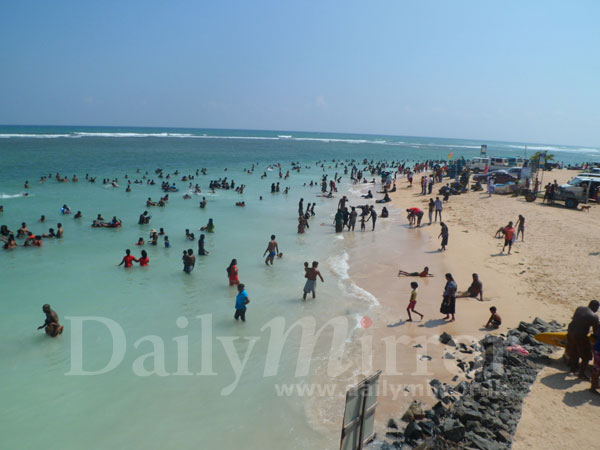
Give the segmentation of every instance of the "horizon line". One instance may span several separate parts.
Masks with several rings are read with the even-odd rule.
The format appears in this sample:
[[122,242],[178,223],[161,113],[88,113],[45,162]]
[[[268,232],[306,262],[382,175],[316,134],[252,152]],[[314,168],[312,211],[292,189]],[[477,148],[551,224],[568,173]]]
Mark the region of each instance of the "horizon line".
[[161,126],[139,125],[75,125],[39,124],[0,124],[0,127],[58,127],[67,128],[71,127],[90,128],[123,128],[162,129],[212,130],[225,131],[248,131],[271,132],[310,133],[316,133],[340,135],[344,134],[370,136],[383,136],[413,138],[426,139],[424,138],[470,141],[478,141],[486,143],[491,142],[518,144],[551,145],[555,146],[557,145],[569,147],[588,147],[600,150],[600,146],[573,144],[564,144],[537,142],[531,142],[507,140],[468,138],[461,138],[441,136],[425,136],[393,134],[362,132],[319,131],[295,130],[285,130],[253,128],[222,128],[218,127],[212,128],[205,128],[178,126]]

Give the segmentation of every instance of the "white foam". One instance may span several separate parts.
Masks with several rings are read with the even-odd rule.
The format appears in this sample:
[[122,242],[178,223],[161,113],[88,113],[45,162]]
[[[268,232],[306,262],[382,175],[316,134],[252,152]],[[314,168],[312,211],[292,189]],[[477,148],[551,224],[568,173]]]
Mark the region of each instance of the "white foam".
[[361,300],[365,300],[372,306],[376,306],[380,305],[378,299],[372,294],[349,280],[349,256],[347,252],[342,253],[344,254],[337,255],[329,258],[328,263],[331,269],[339,278],[338,285],[342,291],[352,296]]
[[78,137],[70,134],[0,134],[0,138],[44,138],[48,139],[53,138],[67,138]]
[[349,263],[348,265],[349,255],[345,252],[340,255],[333,256],[328,259],[328,263],[332,271],[342,280],[347,280],[349,277],[348,270],[349,272]]
[[380,304],[377,298],[372,294],[354,283],[351,283],[350,288],[350,292],[355,296],[361,299],[366,300],[374,306],[379,306]]
[[[13,198],[26,197],[25,193],[14,194],[10,194],[0,193],[0,199],[9,199]],[[31,196],[32,195],[28,195],[26,196]]]

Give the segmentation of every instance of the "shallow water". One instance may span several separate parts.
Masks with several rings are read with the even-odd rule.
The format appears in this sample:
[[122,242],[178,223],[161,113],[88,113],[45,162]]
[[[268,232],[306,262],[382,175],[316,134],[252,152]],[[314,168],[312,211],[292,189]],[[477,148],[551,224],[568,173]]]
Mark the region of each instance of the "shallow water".
[[[24,220],[36,234],[62,223],[66,232],[62,240],[46,240],[42,248],[21,248],[0,252],[5,318],[0,356],[2,408],[0,422],[3,448],[182,448],[337,448],[340,423],[315,428],[305,398],[276,395],[275,384],[309,382],[317,364],[327,360],[330,344],[327,333],[318,341],[309,372],[296,377],[300,330],[292,331],[274,373],[266,375],[271,332],[263,326],[276,317],[284,319],[287,327],[300,318],[313,318],[317,327],[336,316],[347,318],[349,335],[370,308],[377,308],[378,300],[351,280],[348,254],[368,254],[376,245],[377,233],[335,234],[331,224],[339,196],[350,189],[352,204],[357,204],[362,187],[342,185],[337,199],[317,198],[319,189],[302,185],[344,170],[331,162],[323,169],[314,163],[319,160],[359,158],[412,159],[445,158],[451,148],[457,157],[478,155],[478,142],[419,138],[250,131],[1,127],[0,132],[1,175],[0,202],[5,208],[0,221],[15,231]],[[125,354],[115,369],[97,376],[70,376],[77,316],[102,317],[113,321],[123,330]],[[222,190],[206,195],[209,203],[204,211],[198,207],[201,196],[183,200],[186,184],[175,178],[181,192],[171,194],[166,208],[150,207],[151,225],[136,224],[148,196],[156,200],[162,195],[159,186],[133,185],[131,193],[125,193],[125,173],[135,179],[137,167],[160,183],[153,170],[159,167],[170,173],[179,168],[180,176],[206,166],[208,175],[195,178],[205,193],[210,180],[225,176],[247,186],[244,195]],[[85,371],[101,370],[110,361],[114,341],[106,326],[91,320],[83,324],[82,352]],[[144,246],[150,257],[149,268],[117,269],[126,247],[138,256],[137,237],[147,238],[150,229],[164,227],[171,240],[171,248]],[[209,256],[199,257],[192,275],[182,273],[181,250],[198,246],[184,237],[186,227],[199,236],[199,230],[212,216],[217,230],[205,238]],[[225,269],[232,257],[238,259],[241,281],[245,283],[251,300],[245,325],[233,321],[235,289],[228,286]],[[303,261],[318,260],[326,282],[318,283],[318,300],[302,302]],[[164,346],[164,375],[137,376],[131,366],[162,342]],[[65,326],[65,333],[55,340],[34,329],[44,321],[40,305],[50,302]],[[296,234],[297,204],[302,196],[306,203],[316,201],[316,213],[306,234]],[[284,257],[266,268],[262,256],[271,233],[275,233]],[[291,172],[290,180],[280,180],[276,171],[269,171],[266,180],[259,177],[269,164],[281,162],[285,174],[293,160],[302,163],[301,173]],[[89,225],[98,212],[108,219],[115,215],[124,221],[123,229],[95,229]],[[79,183],[38,182],[40,176],[58,172],[66,176],[79,175]],[[591,159],[598,150],[564,151],[565,162]],[[508,156],[522,152],[516,144],[488,143],[488,148]],[[235,387],[234,353],[243,361],[246,350],[250,355]],[[292,189],[288,195],[270,193],[270,184],[279,181]],[[84,212],[81,221],[59,212],[65,202],[74,211]],[[119,178],[120,188],[102,186],[102,178]],[[142,365],[147,370],[163,366],[150,356]],[[30,181],[29,197],[20,196],[25,179]],[[84,180],[86,173],[98,177],[95,185]],[[255,162],[257,168],[252,176],[243,171]],[[183,350],[181,336],[187,336],[188,352]],[[47,216],[47,223],[38,223],[41,213]],[[233,206],[244,199],[246,209]],[[398,228],[400,240],[406,230]]]

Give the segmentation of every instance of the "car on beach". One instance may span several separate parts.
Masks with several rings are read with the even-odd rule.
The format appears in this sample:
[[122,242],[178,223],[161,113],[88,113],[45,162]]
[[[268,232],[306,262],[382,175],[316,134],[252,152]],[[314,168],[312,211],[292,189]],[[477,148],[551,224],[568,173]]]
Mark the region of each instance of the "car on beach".
[[493,178],[496,184],[505,184],[509,182],[518,182],[518,177],[510,173],[506,170],[497,170],[486,173],[477,174],[473,176],[473,181],[483,183],[487,183],[490,177]]

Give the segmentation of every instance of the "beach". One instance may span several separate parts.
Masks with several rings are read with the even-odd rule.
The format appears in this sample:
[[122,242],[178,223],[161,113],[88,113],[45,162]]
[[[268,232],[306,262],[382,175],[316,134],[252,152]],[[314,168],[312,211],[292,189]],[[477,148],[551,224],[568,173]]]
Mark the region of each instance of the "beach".
[[[600,285],[591,268],[597,264],[599,240],[591,233],[600,218],[600,211],[593,206],[589,213],[557,206],[542,205],[541,199],[529,204],[521,197],[495,195],[489,198],[487,192],[471,192],[458,196],[453,196],[444,204],[443,217],[450,230],[448,250],[442,253],[429,254],[439,248],[439,224],[427,225],[427,212],[423,220],[424,227],[412,230],[416,248],[404,248],[378,255],[377,268],[358,277],[360,284],[382,300],[380,314],[375,318],[372,333],[375,341],[383,341],[391,336],[408,335],[412,338],[434,339],[443,332],[456,336],[468,336],[467,342],[477,341],[491,331],[481,329],[489,317],[488,307],[495,305],[503,319],[502,326],[490,334],[497,334],[518,326],[520,321],[530,322],[536,317],[568,324],[575,308],[588,303],[597,293]],[[513,448],[590,448],[600,437],[600,432],[594,429],[582,429],[582,423],[592,423],[600,401],[589,390],[589,382],[579,382],[575,376],[566,373],[565,365],[560,362],[562,351],[556,351],[553,364],[543,370],[526,401]],[[456,322],[444,323],[438,310],[443,286],[443,275],[451,271],[461,291],[467,288],[473,272],[478,273],[484,285],[484,303],[470,298],[458,298]],[[415,278],[420,284],[418,311],[425,314],[424,324],[418,321],[390,327],[406,318],[410,278],[395,278],[398,268],[409,271],[420,271],[425,264],[436,277],[424,280]],[[526,217],[525,242],[517,241],[511,255],[500,254],[503,241],[494,237],[496,230],[511,220],[515,223],[520,213]],[[377,428],[383,436],[388,417],[399,418],[415,397],[410,395],[398,401],[390,395],[379,398]],[[394,207],[403,210],[415,206],[427,211],[429,195],[421,196],[418,185],[408,189],[408,182],[398,183],[398,192],[391,194]],[[451,372],[442,357],[445,351],[439,345],[429,349],[431,376],[454,385],[452,379],[456,372]],[[580,172],[560,170],[546,173],[544,180],[563,184]],[[403,367],[412,369],[422,350],[407,347]],[[419,377],[392,376],[386,378],[385,369],[382,378],[391,383],[419,383]],[[385,346],[381,344],[375,354],[375,368],[385,367]],[[416,395],[417,399],[430,406],[437,401],[429,395]],[[417,250],[426,251],[426,257]]]
[[[436,336],[446,331],[467,345],[484,337],[489,305],[496,305],[504,321],[499,333],[537,316],[567,323],[575,305],[586,304],[597,287],[588,270],[575,270],[584,261],[594,266],[594,238],[586,234],[598,216],[594,206],[589,213],[526,203],[522,199],[479,193],[451,196],[442,213],[451,233],[447,252],[439,253],[439,225],[408,228],[405,209],[415,206],[425,209],[425,199],[400,176],[388,207],[391,217],[378,219],[375,230],[335,233],[332,223],[339,199],[347,194],[351,206],[370,204],[382,197],[378,174],[364,174],[378,183],[351,183],[343,166],[365,167],[364,159],[408,162],[445,158],[453,146],[470,158],[479,151],[473,141],[300,133],[215,130],[67,129],[48,127],[0,133],[7,175],[2,186],[3,222],[15,230],[23,220],[38,234],[62,221],[66,236],[57,240],[45,240],[43,248],[18,248],[1,254],[9,295],[4,304],[11,315],[0,360],[8,368],[2,391],[10,406],[3,414],[0,431],[9,431],[9,445],[39,445],[43,436],[55,432],[64,448],[143,445],[147,448],[194,448],[200,438],[208,448],[243,445],[259,449],[284,440],[292,449],[337,448],[346,388],[379,369],[383,370],[375,430],[383,436],[388,418],[401,416],[413,398],[432,403],[428,383],[433,377],[452,384],[465,378]],[[123,330],[125,351],[120,365],[103,375],[72,376],[76,322],[82,317],[111,319]],[[116,339],[100,321],[83,326],[84,370],[94,372],[106,367]],[[446,272],[452,272],[461,291],[467,288],[473,272],[480,273],[486,300],[457,299],[457,321],[445,324],[438,311]],[[300,321],[317,330],[336,320],[343,330],[344,354],[338,359],[332,352],[335,330],[324,327],[305,366],[298,363],[303,334],[294,330],[280,339],[274,331],[281,324],[283,330]],[[126,247],[139,257],[137,239],[162,226],[170,237],[171,247],[144,245],[150,257],[149,267],[117,268]],[[228,286],[225,269],[233,258],[238,258],[241,282],[246,283],[251,300],[245,325],[233,320],[235,289]],[[527,219],[525,243],[517,242],[512,256],[498,256],[500,240],[492,238],[497,228],[522,213]],[[191,275],[182,272],[181,251],[198,245],[183,234],[186,227],[198,236],[210,217],[215,219],[216,233],[207,233],[206,248],[211,255],[199,258]],[[43,303],[52,303],[66,329],[62,336],[52,340],[37,331]],[[326,282],[318,282],[317,299],[302,302],[303,263],[317,260]],[[527,403],[522,423],[540,416],[535,407],[549,398],[545,384],[537,383]],[[297,234],[297,209],[300,198],[317,206],[306,234]],[[557,408],[576,422],[594,409],[585,401],[575,413],[562,400],[563,390],[552,390]],[[419,282],[417,310],[425,314],[425,320],[405,323],[411,281]],[[162,195],[160,173],[177,186],[165,207],[145,207],[148,196],[157,201]],[[283,255],[267,268],[262,256],[271,234],[275,232]],[[336,176],[343,177],[334,198],[320,197],[321,176]],[[123,219],[121,229],[100,229],[89,226],[96,214]],[[232,189],[208,189],[209,181],[226,178],[247,186],[242,195]],[[334,392],[302,394],[284,387],[314,385],[335,387]],[[434,278],[397,278],[397,270],[418,271],[428,265]],[[531,423],[514,444],[532,445],[528,438],[547,432]],[[71,178],[76,173],[80,182],[59,183],[52,177],[40,183],[40,177],[58,172]],[[108,426],[115,431],[96,446],[88,441]],[[63,204],[85,215],[80,221],[59,211]],[[285,342],[276,365],[269,364],[276,342]],[[493,144],[508,154],[519,154],[518,144]],[[137,225],[137,217],[146,209],[152,217],[150,224]],[[48,417],[40,406],[57,405],[61,413]],[[545,175],[565,180],[574,174],[559,170]],[[561,155],[571,163],[578,160],[567,147]],[[74,434],[63,426],[66,419],[78,428]],[[270,193],[273,182],[280,182],[282,192]],[[476,356],[449,351],[466,361]],[[189,374],[179,355],[189,356]],[[208,199],[205,210],[197,206],[204,195]],[[118,178],[117,188],[101,180]],[[575,392],[589,387],[578,384],[568,387]],[[189,184],[199,184],[203,192],[195,193]],[[87,174],[98,177],[94,184],[84,179]],[[329,370],[330,363],[339,362],[340,370]],[[162,341],[165,359],[157,358]],[[360,197],[372,189],[373,200]],[[569,241],[556,240],[556,236],[570,236]],[[23,162],[37,160],[36,168]],[[234,206],[243,199],[247,207]],[[269,425],[278,420],[277,431]]]

